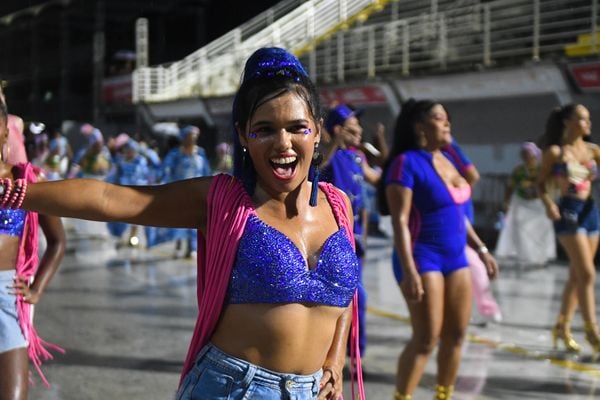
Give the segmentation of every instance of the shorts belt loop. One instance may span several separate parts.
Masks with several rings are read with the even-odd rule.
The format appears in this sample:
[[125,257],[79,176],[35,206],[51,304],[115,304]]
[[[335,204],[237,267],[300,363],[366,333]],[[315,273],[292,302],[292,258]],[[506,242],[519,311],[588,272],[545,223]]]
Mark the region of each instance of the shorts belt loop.
[[204,356],[212,347],[212,344],[208,343],[200,349],[200,350],[197,354],[194,363],[194,365],[201,361]]
[[252,363],[248,363],[248,368],[244,377],[242,380],[241,385],[245,388],[247,388],[255,377],[257,370],[257,366],[253,365]]
[[320,390],[320,382],[323,375],[323,369],[320,370],[321,373],[316,374],[313,378],[313,394],[318,395],[318,394]]

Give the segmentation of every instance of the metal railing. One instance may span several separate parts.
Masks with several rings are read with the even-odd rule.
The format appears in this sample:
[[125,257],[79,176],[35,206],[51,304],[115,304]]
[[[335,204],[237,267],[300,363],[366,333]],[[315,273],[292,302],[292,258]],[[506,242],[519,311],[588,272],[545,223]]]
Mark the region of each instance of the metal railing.
[[257,48],[267,46],[281,46],[293,51],[309,45],[318,38],[325,38],[333,29],[338,30],[344,27],[343,24],[362,12],[365,8],[375,5],[382,7],[390,0],[289,0],[281,3],[191,54],[181,60],[168,65],[137,69],[134,73],[133,96],[135,102],[142,101],[153,102],[196,96],[216,96],[230,94],[236,90],[245,59]]
[[598,0],[499,0],[482,3],[475,1],[464,0],[461,7],[456,7],[457,2],[431,0],[430,7],[423,1],[423,10],[432,10],[435,3],[435,12],[419,12],[411,8],[412,16],[405,18],[394,18],[400,15],[397,8],[403,1],[397,0],[390,4],[385,12],[369,21],[380,21],[336,33],[336,37],[319,45],[310,56],[306,55],[301,59],[305,63],[312,62],[315,70],[310,72],[320,81],[328,83],[371,78],[382,75],[404,76],[416,73],[481,68],[505,64],[512,65],[528,60],[564,56],[565,46],[578,41],[583,34],[591,43],[590,48],[596,52]]

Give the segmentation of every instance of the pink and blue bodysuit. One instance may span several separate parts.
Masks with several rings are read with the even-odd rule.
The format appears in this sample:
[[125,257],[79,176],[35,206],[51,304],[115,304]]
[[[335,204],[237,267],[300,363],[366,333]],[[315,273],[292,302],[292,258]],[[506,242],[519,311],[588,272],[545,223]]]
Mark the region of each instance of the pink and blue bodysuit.
[[[413,256],[419,273],[439,272],[446,276],[457,270],[468,266],[464,250],[467,243],[466,219],[464,209],[464,204],[470,196],[470,186],[466,185],[463,189],[449,188],[443,181],[435,169],[432,162],[432,154],[422,150],[410,150],[401,154],[394,159],[386,177],[386,185],[397,184],[412,190],[413,196],[409,224],[413,249]],[[398,256],[394,251],[393,259],[394,273],[399,283],[402,279],[402,273]]]

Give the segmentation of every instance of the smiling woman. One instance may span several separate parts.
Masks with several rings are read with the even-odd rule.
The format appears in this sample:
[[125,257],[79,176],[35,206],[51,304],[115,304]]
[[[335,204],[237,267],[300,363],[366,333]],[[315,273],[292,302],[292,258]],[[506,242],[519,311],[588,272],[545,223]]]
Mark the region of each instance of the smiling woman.
[[[260,398],[265,399],[338,399],[342,391],[342,372],[351,320],[353,337],[357,337],[354,311],[359,272],[352,230],[353,221],[348,198],[331,185],[311,183],[308,172],[316,176],[314,158],[320,138],[322,124],[317,92],[298,60],[284,49],[264,48],[256,51],[247,61],[241,86],[235,98],[233,110],[235,154],[234,176],[222,175],[184,180],[160,186],[142,187],[119,186],[91,180],[74,180],[30,185],[22,207],[52,214],[88,219],[167,227],[196,228],[202,237],[198,260],[198,318],[177,395],[178,399]],[[349,364],[358,368],[360,398],[364,398],[360,373],[360,357]]]
[[[246,147],[261,180],[264,189],[276,183],[280,185],[284,183],[291,185],[289,189],[297,187],[300,182],[294,182],[294,178],[306,179],[308,170],[312,159],[312,155],[319,142],[320,132],[316,127],[313,118],[305,119],[309,114],[306,103],[293,93],[285,93],[258,107],[244,131],[238,129],[241,144]],[[276,178],[279,182],[269,182],[271,177]],[[291,191],[282,187],[280,191]]]

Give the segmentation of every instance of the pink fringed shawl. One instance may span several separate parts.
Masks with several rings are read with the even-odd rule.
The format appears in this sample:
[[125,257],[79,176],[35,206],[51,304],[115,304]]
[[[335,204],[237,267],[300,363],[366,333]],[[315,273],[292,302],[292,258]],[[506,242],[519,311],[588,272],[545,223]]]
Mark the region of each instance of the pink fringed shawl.
[[[223,308],[226,293],[236,254],[239,241],[243,233],[247,219],[254,211],[251,200],[240,181],[228,175],[222,174],[214,176],[207,199],[207,215],[206,238],[199,234],[197,284],[197,299],[199,307],[198,316],[181,377],[180,383],[193,366],[196,355],[203,346],[207,344],[216,326]],[[360,399],[364,399],[364,392],[360,359],[358,348],[358,322],[357,297],[355,294],[352,307],[351,348],[351,368],[353,376],[355,366]],[[327,196],[339,224],[344,227],[352,242],[354,241],[352,228],[349,224],[346,203],[341,193],[331,185],[322,183],[320,187]],[[354,382],[352,388],[352,397],[354,400]]]
[[[22,296],[17,296],[17,307],[18,317],[22,331],[29,344],[28,349],[28,355],[35,367],[45,385],[49,386],[48,382],[42,372],[41,367],[42,361],[54,358],[46,348],[64,353],[63,349],[42,340],[38,335],[33,325],[32,310],[32,305],[23,301]],[[16,265],[16,272],[17,276],[24,277],[29,283],[36,273],[38,268],[38,214],[33,212],[27,212],[25,220],[25,224],[24,233],[21,238]],[[15,165],[14,171],[14,179],[23,178],[30,182],[35,182],[36,178],[36,174],[32,165],[28,163]]]

